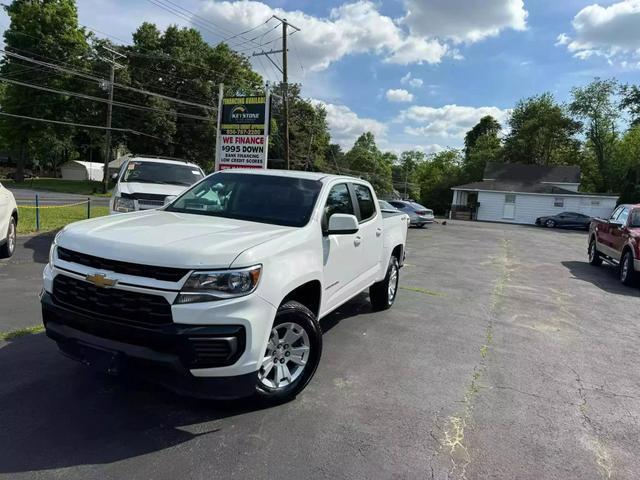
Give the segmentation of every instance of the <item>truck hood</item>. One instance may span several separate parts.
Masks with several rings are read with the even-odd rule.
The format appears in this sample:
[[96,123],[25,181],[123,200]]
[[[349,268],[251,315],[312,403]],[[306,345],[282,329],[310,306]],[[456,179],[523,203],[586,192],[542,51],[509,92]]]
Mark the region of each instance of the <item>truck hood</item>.
[[68,225],[56,238],[56,243],[60,246],[71,250],[104,258],[141,264],[183,268],[228,268],[239,254],[248,249],[292,231],[295,228],[201,215],[170,212],[160,210],[151,210],[97,218]]
[[141,193],[146,194],[153,194],[169,196],[176,196],[180,194],[189,187],[180,185],[145,183],[131,182],[120,182],[118,186],[120,193],[131,194]]

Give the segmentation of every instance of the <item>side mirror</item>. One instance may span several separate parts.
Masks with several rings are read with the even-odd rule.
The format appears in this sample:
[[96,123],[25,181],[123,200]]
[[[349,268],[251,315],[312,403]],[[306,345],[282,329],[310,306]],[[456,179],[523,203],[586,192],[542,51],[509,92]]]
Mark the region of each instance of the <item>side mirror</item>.
[[357,233],[359,229],[358,220],[354,215],[346,214],[339,214],[337,213],[330,216],[328,229],[326,233],[328,235],[344,235]]
[[178,196],[172,195],[168,196],[166,196],[164,200],[164,204],[165,206],[173,202],[177,197]]

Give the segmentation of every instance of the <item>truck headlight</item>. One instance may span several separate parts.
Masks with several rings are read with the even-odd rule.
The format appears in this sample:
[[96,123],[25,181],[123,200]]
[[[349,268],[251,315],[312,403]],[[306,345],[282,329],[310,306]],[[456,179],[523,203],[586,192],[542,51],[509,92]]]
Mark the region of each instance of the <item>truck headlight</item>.
[[54,241],[51,245],[49,253],[49,265],[53,266],[54,262],[55,251],[57,247],[56,243]]
[[175,300],[175,304],[184,304],[219,300],[243,296],[252,293],[256,288],[260,279],[262,266],[256,265],[248,268],[220,271],[199,271],[193,272],[184,285],[180,293]]
[[124,198],[120,196],[114,197],[114,210],[118,212],[124,213],[136,210],[134,199],[130,198]]

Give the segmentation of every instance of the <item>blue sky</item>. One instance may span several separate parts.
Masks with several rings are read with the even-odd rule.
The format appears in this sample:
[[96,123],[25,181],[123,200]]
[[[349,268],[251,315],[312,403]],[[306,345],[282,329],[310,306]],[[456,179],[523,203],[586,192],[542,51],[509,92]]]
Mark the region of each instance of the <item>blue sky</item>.
[[[289,37],[291,80],[303,83],[303,95],[325,105],[334,140],[347,148],[364,129],[374,131],[382,148],[397,151],[414,147],[429,152],[462,145],[464,133],[485,114],[494,114],[503,124],[517,99],[546,91],[552,92],[560,102],[568,100],[571,87],[583,85],[596,76],[615,77],[622,82],[640,83],[640,0],[609,1],[549,0],[467,0],[313,1],[309,0],[241,1],[189,0],[78,0],[80,22],[98,33],[130,41],[132,31],[143,21],[154,22],[163,28],[172,23],[197,27],[211,43],[252,28],[251,32],[230,42],[249,54],[255,48],[279,48],[275,19],[267,21],[272,14],[284,16],[303,30]],[[277,80],[276,72],[264,58],[253,65],[268,80]],[[7,18],[2,16],[0,26],[7,27]]]

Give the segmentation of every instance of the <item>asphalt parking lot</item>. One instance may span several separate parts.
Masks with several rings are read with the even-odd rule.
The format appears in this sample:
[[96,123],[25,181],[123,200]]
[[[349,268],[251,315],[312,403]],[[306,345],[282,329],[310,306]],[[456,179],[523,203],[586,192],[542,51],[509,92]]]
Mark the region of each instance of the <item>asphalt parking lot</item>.
[[[407,264],[401,273],[402,289],[392,310],[372,314],[364,294],[321,322],[325,331],[323,358],[313,382],[294,402],[262,410],[249,402],[217,403],[183,398],[151,385],[98,376],[58,354],[55,345],[40,333],[0,344],[0,478],[131,479],[232,479],[314,478],[385,479],[635,479],[640,473],[640,322],[637,313],[640,290],[621,286],[612,267],[593,268],[586,263],[586,234],[514,226],[461,222],[410,231]],[[0,262],[0,332],[38,323],[37,294],[50,236],[23,238],[14,260]]]

